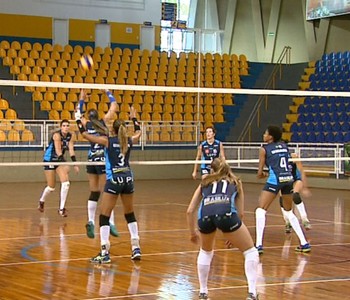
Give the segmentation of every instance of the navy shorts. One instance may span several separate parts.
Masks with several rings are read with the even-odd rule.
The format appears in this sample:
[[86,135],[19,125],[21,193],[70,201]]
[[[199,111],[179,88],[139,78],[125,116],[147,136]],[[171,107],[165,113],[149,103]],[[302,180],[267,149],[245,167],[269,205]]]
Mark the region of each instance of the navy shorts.
[[210,174],[210,166],[208,165],[209,166],[205,168],[201,168],[201,175],[204,176],[202,175],[206,175]]
[[[57,169],[59,165],[45,165],[44,168],[44,170],[56,170]],[[48,161],[44,161],[46,163],[50,163]]]
[[198,223],[199,231],[204,234],[209,234],[213,232],[217,229],[221,230],[223,232],[233,232],[237,230],[241,227],[242,223],[237,214],[235,213],[230,213],[223,215],[219,215],[207,216],[200,219],[198,219]]
[[268,183],[267,182],[263,188],[264,191],[267,191],[273,193],[277,195],[280,190],[282,195],[291,194],[293,193],[293,181],[290,182],[284,183],[283,184],[275,185]]
[[87,173],[90,174],[101,175],[106,173],[105,169],[105,165],[87,165],[86,168]]
[[107,180],[105,185],[104,192],[111,194],[117,195],[122,194],[132,194],[134,191],[134,181],[132,177],[118,177],[114,179],[116,180]]

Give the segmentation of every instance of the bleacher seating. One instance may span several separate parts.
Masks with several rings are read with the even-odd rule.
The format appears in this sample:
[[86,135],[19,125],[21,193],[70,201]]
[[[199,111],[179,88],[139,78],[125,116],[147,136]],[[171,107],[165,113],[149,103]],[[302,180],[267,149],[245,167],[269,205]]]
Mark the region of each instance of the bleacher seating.
[[[350,142],[349,136],[350,110],[350,99],[343,97],[298,97],[293,99],[294,105],[290,108],[292,113],[288,117],[290,125],[284,124],[284,137],[296,142],[339,143]],[[318,91],[350,91],[350,79],[349,75],[350,69],[350,51],[336,53],[324,54],[321,60],[314,62],[310,62],[308,68],[305,69],[305,73],[302,77],[302,81],[299,84],[299,88],[304,89]]]
[[[152,51],[135,49],[135,50],[115,48],[87,47],[66,45],[36,44],[2,41],[0,45],[0,56],[3,60],[3,65],[10,67],[10,73],[19,80],[91,83],[170,85],[193,87],[199,83],[200,87],[235,88],[240,88],[240,75],[248,75],[248,62],[246,56],[212,54],[180,53],[178,58],[174,51],[169,56],[167,52]],[[116,91],[115,95],[123,98],[123,102],[132,103],[136,100],[140,103],[146,103],[150,105],[142,107],[141,117],[145,121],[194,121],[197,117],[196,94],[155,92],[151,91]],[[32,100],[38,104],[38,108],[48,113],[48,119],[55,120],[71,116],[78,98],[79,90],[73,89],[35,87],[26,87],[25,90],[32,93]],[[205,104],[205,109],[200,107],[200,120],[209,125],[215,122],[220,123],[225,121],[223,105],[234,105],[232,95],[216,93],[215,97],[207,95],[200,99],[201,105]],[[90,54],[94,60],[94,69],[86,74],[79,66],[79,60],[83,53]],[[98,110],[102,113],[108,110],[108,101],[103,101],[103,95],[100,91],[92,90],[90,100],[99,103]],[[17,118],[16,114],[7,111],[5,117]],[[199,63],[201,67],[201,78],[197,78]],[[121,110],[119,116],[125,116],[126,110]]]

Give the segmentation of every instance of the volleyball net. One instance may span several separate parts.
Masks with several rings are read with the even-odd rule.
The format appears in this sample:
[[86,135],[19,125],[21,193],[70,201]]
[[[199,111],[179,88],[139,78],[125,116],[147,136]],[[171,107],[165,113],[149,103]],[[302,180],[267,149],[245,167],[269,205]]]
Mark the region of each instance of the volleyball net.
[[[102,115],[107,112],[109,103],[108,99],[102,91],[108,89],[113,93],[117,101],[118,107],[117,117],[128,121],[128,112],[131,104],[136,108],[143,132],[140,141],[135,147],[131,160],[133,165],[191,165],[204,162],[194,160],[199,142],[205,139],[204,131],[207,126],[214,126],[217,130],[217,138],[221,139],[222,135],[236,121],[230,118],[236,114],[242,104],[239,95],[246,96],[262,96],[266,97],[281,96],[304,99],[308,97],[314,99],[323,97],[343,100],[350,99],[350,92],[340,91],[277,90],[259,89],[216,88],[196,87],[162,86],[83,83],[38,81],[0,80],[0,86],[15,89],[23,89],[33,94],[33,110],[44,107],[43,103],[50,102],[51,110],[46,110],[47,119],[31,119],[5,118],[1,120],[0,132],[7,131],[7,137],[0,139],[0,166],[11,166],[15,165],[32,166],[42,166],[43,152],[49,141],[53,131],[58,130],[60,119],[69,119],[71,124],[71,130],[75,138],[75,148],[79,165],[88,165],[87,154],[89,143],[81,137],[74,121],[74,109],[78,100],[76,96],[71,99],[67,96],[72,92],[77,95],[80,89],[87,90],[90,96],[85,103],[85,110],[96,107]],[[300,155],[299,160],[308,165],[310,170],[340,174],[344,173],[344,162],[348,161],[347,154],[344,150],[343,143],[290,143],[290,147]],[[224,142],[225,152],[227,161],[236,169],[256,169],[258,162],[258,154],[261,143]],[[54,91],[53,95],[58,97],[60,90],[68,97],[61,99],[52,99],[46,100],[44,96],[38,100],[34,98],[35,91],[41,91],[42,96]],[[59,115],[49,115],[55,110]],[[128,126],[132,132],[132,124],[127,122]],[[54,104],[58,105],[58,109],[54,109]],[[261,134],[266,129],[260,128]],[[289,127],[295,120],[291,120]]]

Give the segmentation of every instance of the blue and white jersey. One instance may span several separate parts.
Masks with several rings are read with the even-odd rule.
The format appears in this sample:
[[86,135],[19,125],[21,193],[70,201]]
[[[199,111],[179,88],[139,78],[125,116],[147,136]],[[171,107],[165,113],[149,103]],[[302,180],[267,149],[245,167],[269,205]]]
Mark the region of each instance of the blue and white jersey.
[[66,136],[63,136],[61,130],[58,131],[54,132],[51,137],[50,141],[45,151],[44,156],[44,161],[49,162],[59,161],[58,160],[58,155],[57,155],[54,143],[53,136],[55,133],[59,133],[60,134],[61,142],[62,155],[64,155],[65,151],[69,149],[68,146],[70,141],[72,137],[72,135],[69,131]]
[[235,205],[235,200],[238,194],[237,186],[233,183],[230,183],[226,180],[222,180],[218,182],[214,182],[206,187],[202,187],[201,190],[202,198],[198,212],[198,219],[201,219],[207,216],[224,215],[228,213],[237,213]]
[[[104,161],[104,146],[97,143],[90,142],[90,148],[88,154],[88,161]],[[96,130],[93,125],[93,123],[89,121],[89,122],[86,123],[86,129],[89,134],[97,136],[101,136],[102,135],[98,132]],[[104,124],[103,120],[98,121],[103,125],[105,125]]]
[[293,176],[291,172],[289,161],[290,156],[288,146],[284,143],[279,142],[277,143],[273,143],[267,144],[263,146],[266,152],[266,158],[265,163],[269,170],[269,174],[267,179],[267,183],[275,185],[281,184],[293,181]]
[[[220,141],[215,139],[211,145],[208,141],[203,141],[201,145],[202,153],[202,155],[201,159],[203,160],[207,160],[211,161],[215,159],[216,158],[220,157],[220,146],[221,142]],[[201,168],[210,168],[210,164],[201,164]]]
[[106,180],[114,180],[118,177],[132,177],[133,175],[129,163],[129,159],[130,153],[132,146],[132,141],[129,137],[128,142],[128,149],[125,155],[121,152],[119,141],[117,136],[112,137],[108,137],[108,142],[109,140],[108,147],[104,148],[105,155],[106,171]]

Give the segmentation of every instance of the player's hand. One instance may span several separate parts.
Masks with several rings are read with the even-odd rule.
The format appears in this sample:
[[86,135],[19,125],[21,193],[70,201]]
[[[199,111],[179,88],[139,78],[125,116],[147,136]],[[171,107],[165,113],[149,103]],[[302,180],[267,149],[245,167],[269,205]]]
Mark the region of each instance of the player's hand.
[[195,230],[195,232],[191,234],[190,241],[193,243],[198,244],[199,242],[199,235],[198,230]]
[[312,195],[311,191],[307,188],[303,187],[305,188],[303,188],[301,193],[303,197],[307,198],[312,196]]
[[194,172],[192,173],[192,177],[195,181],[197,177],[197,172]]
[[234,245],[228,240],[225,241],[225,246],[229,249],[234,247]]
[[74,166],[74,170],[76,174],[78,174],[80,170],[79,167],[80,166]]
[[130,108],[130,119],[136,118],[136,110],[132,105]]
[[76,121],[81,120],[82,115],[81,114],[79,107],[77,107],[75,111],[74,116]]

